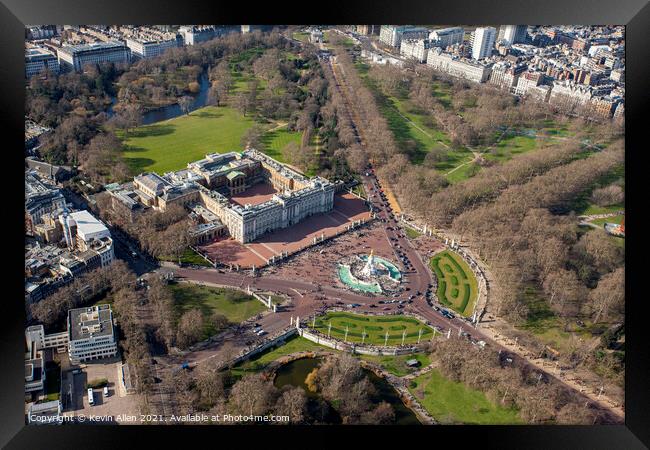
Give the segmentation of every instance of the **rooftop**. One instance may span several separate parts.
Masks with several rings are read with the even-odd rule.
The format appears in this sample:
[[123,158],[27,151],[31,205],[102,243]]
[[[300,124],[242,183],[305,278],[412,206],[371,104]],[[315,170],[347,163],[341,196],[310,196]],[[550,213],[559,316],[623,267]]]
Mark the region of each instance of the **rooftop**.
[[68,323],[68,330],[70,342],[81,339],[86,339],[90,337],[109,336],[113,335],[113,328],[112,313],[110,305],[100,305],[92,307],[73,309],[69,310]]

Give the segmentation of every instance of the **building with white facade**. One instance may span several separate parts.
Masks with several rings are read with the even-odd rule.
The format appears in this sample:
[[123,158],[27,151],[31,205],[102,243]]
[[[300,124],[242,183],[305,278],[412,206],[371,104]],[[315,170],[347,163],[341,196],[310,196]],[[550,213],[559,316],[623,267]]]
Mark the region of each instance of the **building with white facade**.
[[117,355],[117,340],[115,335],[112,311],[110,305],[98,305],[94,307],[71,309],[68,314],[68,344],[70,361],[75,365],[85,361],[93,360],[111,357]]
[[[76,248],[83,252],[90,252],[89,258],[96,255],[99,257],[100,266],[105,267],[111,264],[114,259],[114,247],[110,232],[104,224],[85,210],[70,213],[70,217],[74,222],[75,228],[75,234],[72,234],[76,240]],[[64,226],[64,235],[65,237],[66,231]],[[74,230],[68,230],[70,234]]]
[[499,32],[497,40],[500,41],[504,41],[511,45],[513,44],[526,42],[527,29],[527,25],[503,25],[499,28]]
[[434,41],[435,45],[444,48],[457,44],[462,44],[464,37],[464,29],[461,27],[448,27],[450,28],[445,28],[431,31],[429,35],[430,40]]
[[490,75],[492,65],[475,61],[461,59],[443,52],[440,48],[434,48],[429,51],[427,60],[427,64],[434,69],[456,77],[479,83],[487,81]]
[[400,52],[403,56],[414,59],[421,63],[426,62],[429,50],[435,46],[436,43],[437,42],[429,39],[424,39],[412,40],[402,40],[400,48]]
[[514,91],[516,95],[522,96],[527,95],[530,88],[536,87],[542,84],[544,80],[544,74],[541,72],[527,71],[520,74]]
[[41,47],[34,47],[30,46],[25,48],[25,75],[27,79],[46,70],[55,74],[59,72],[59,63],[56,56],[49,51]]
[[120,42],[96,42],[91,44],[65,46],[58,49],[57,54],[61,68],[70,69],[76,71],[82,71],[84,66],[88,64],[113,63],[118,64],[130,62],[130,49]]
[[131,50],[133,57],[146,58],[158,56],[162,54],[169,49],[178,47],[179,42],[175,36],[167,39],[160,39],[141,37],[126,38],[126,45]]
[[479,60],[490,56],[492,53],[496,39],[496,29],[492,27],[481,27],[476,29],[473,36],[472,51],[472,59]]
[[[232,237],[242,243],[250,242],[271,231],[292,226],[311,215],[328,212],[333,208],[335,185],[327,180],[319,177],[309,178],[262,153],[251,149],[240,153],[208,154],[204,159],[187,164],[189,168],[162,176],[152,173],[143,174],[134,178],[133,186],[142,203],[163,211],[171,203],[181,204],[202,219],[193,234],[200,240],[205,233],[221,233],[224,225]],[[259,183],[270,184],[276,192],[269,200],[253,205],[242,205],[230,202],[229,197],[240,193]]]
[[187,45],[194,45],[211,40],[218,36],[219,32],[217,28],[213,26],[188,25],[179,27],[179,32],[183,38],[184,44]]
[[527,66],[524,64],[513,64],[508,61],[499,61],[492,66],[491,75],[490,73],[489,83],[494,85],[509,92],[513,92],[514,88],[517,84],[520,74],[526,70]]
[[554,82],[549,99],[549,103],[557,107],[567,110],[572,110],[577,107],[583,106],[590,102],[593,96],[591,87],[577,84],[568,81]]
[[402,41],[406,39],[424,39],[428,38],[429,30],[425,28],[406,25],[402,26],[394,25],[381,25],[379,41],[387,45],[399,49]]

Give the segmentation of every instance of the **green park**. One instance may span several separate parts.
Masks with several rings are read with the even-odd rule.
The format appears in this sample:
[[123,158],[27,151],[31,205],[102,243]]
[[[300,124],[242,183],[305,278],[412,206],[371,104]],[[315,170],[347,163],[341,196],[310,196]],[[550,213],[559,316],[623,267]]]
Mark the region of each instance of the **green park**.
[[384,345],[385,341],[389,345],[410,344],[429,339],[433,336],[434,330],[415,318],[403,316],[377,316],[357,314],[342,312],[329,312],[315,319],[315,323],[309,322],[309,326],[326,335],[328,334],[333,338],[349,342]]
[[478,296],[478,285],[475,275],[465,261],[457,254],[451,251],[445,250],[435,255],[430,262],[430,266],[435,273],[438,281],[437,295],[440,303],[449,307],[466,317],[470,316],[473,312]]
[[183,283],[169,285],[174,299],[174,307],[177,317],[180,317],[183,313],[192,309],[199,309],[204,319],[204,338],[215,335],[218,331],[210,319],[215,313],[224,315],[229,323],[240,323],[266,310],[262,303],[254,297],[238,290]]

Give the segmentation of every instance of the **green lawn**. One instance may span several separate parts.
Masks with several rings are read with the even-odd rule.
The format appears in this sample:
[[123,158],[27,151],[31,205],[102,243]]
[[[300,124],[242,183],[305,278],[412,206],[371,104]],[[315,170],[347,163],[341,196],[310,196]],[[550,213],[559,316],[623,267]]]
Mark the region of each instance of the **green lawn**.
[[[386,339],[386,333],[388,333],[387,345],[401,345],[404,332],[406,332],[404,344],[417,343],[421,329],[421,342],[431,338],[433,334],[432,329],[413,317],[401,316],[375,316],[342,312],[331,312],[317,318],[315,322],[315,329],[326,335],[331,322],[331,337],[344,341],[347,327],[347,341],[352,342],[383,345]],[[307,326],[313,326],[310,321]],[[363,338],[364,329],[366,334]]]
[[601,214],[614,213],[626,209],[623,203],[607,206],[601,206],[591,203],[580,213],[583,215],[594,215]]
[[422,233],[410,227],[405,226],[404,228],[406,236],[411,239],[415,239],[420,236],[422,235]]
[[205,320],[204,337],[207,338],[219,332],[210,321],[211,315],[215,312],[223,314],[232,323],[239,323],[262,312],[266,309],[260,301],[237,290],[195,285],[193,284],[182,283],[169,285],[174,297],[177,320],[184,311],[196,308],[200,309]]
[[594,221],[590,222],[596,225],[602,226],[606,223],[612,223],[621,224],[624,218],[624,215],[618,215],[616,216],[598,219],[592,220]]
[[487,399],[484,393],[470,388],[461,383],[449,380],[442,376],[438,370],[433,370],[414,379],[415,387],[409,387],[410,392],[417,398],[425,409],[436,419],[444,423],[481,424],[522,424],[523,422],[519,417],[517,411],[513,409],[508,409],[493,403]]
[[264,147],[263,152],[273,158],[281,162],[286,162],[283,156],[282,150],[291,142],[293,142],[300,146],[302,133],[298,131],[294,132],[290,132],[285,128],[282,128],[266,133],[263,139]]
[[242,150],[240,142],[243,133],[255,123],[251,117],[244,117],[233,108],[208,106],[194,111],[189,114],[166,121],[140,127],[130,132],[125,142],[126,146],[123,156],[135,175],[145,171],[153,171],[160,174],[185,168],[188,163],[202,158],[209,153],[222,153]]
[[478,292],[478,287],[476,278],[472,271],[465,261],[457,254],[448,250],[445,250],[435,255],[430,261],[430,265],[437,277],[438,281],[438,286],[437,293],[439,301],[443,304],[448,306],[458,312],[465,317],[469,317],[473,312],[477,300]]
[[[427,366],[431,363],[429,356],[423,353],[414,353],[416,354],[411,354],[395,356],[383,356],[363,355],[359,355],[360,358],[364,360],[376,363],[382,367],[383,369],[396,376],[401,377],[407,375]],[[414,368],[407,366],[406,361],[411,359],[415,359],[420,362],[420,366]]]
[[483,156],[487,159],[502,162],[509,160],[514,156],[520,154],[533,150],[537,148],[537,137],[514,135],[514,134],[505,137],[498,142],[490,151],[484,153]]
[[[187,248],[184,253],[181,257],[180,261],[185,264],[197,265],[209,267],[213,266],[209,263],[201,256],[191,249]],[[162,257],[158,258],[163,261],[179,262],[177,260],[172,258],[166,257]]]

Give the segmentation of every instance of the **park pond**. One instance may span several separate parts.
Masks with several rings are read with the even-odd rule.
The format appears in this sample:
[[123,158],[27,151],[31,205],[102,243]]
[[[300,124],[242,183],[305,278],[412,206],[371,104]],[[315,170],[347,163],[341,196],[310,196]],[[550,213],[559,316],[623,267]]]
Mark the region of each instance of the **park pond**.
[[[184,113],[177,102],[173,104],[149,110],[143,113],[141,125],[148,125],[182,116]],[[207,105],[208,92],[210,85],[207,74],[208,73],[204,72],[199,77],[200,90],[196,96],[194,96],[188,112],[191,112]],[[111,105],[107,111],[109,117],[113,115],[113,107],[117,102],[117,97],[111,97]]]
[[[310,403],[315,404],[319,398],[319,394],[313,392],[308,389],[305,380],[308,374],[320,364],[322,358],[302,358],[283,365],[276,371],[276,375],[274,383],[276,387],[280,388],[284,386],[289,385],[302,388],[306,393]],[[415,414],[404,404],[395,390],[387,381],[371,372],[370,370],[364,369],[365,374],[376,389],[376,393],[373,397],[373,403],[377,404],[384,400],[392,406],[395,413],[395,419],[393,423],[399,425],[409,425],[420,424]],[[341,424],[341,418],[335,410],[330,407],[328,412],[324,415],[324,421],[331,424]]]

